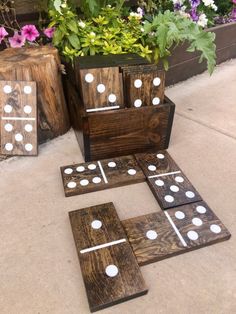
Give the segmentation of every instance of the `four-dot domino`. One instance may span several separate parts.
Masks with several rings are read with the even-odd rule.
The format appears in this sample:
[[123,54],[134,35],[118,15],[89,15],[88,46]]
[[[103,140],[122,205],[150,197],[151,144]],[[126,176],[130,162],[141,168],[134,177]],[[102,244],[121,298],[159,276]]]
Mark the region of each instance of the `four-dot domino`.
[[0,81],[0,97],[1,111],[0,115],[1,119],[1,153],[7,155],[37,155],[37,118],[36,95],[36,82],[14,81]]
[[129,219],[122,222],[133,250],[138,261],[139,265],[143,265],[158,261],[163,259],[183,253],[229,239],[231,237],[230,233],[205,202],[198,202],[181,206],[173,208],[167,210]]
[[115,209],[113,203],[109,203],[70,212],[69,215],[72,229],[80,263],[85,286],[91,312],[93,312],[118,303],[123,302],[129,299],[143,295],[148,291],[141,273],[137,262]]
[[61,167],[61,171],[63,183],[65,194],[67,196],[77,195],[109,188],[142,182],[145,182],[145,177],[137,162],[133,156],[124,156],[124,157],[108,159],[94,162],[77,164]]
[[156,198],[162,209],[165,209],[182,205],[202,200],[199,194],[190,182],[177,165],[166,151],[163,152],[159,152],[155,154],[139,154],[135,155],[142,169],[147,177],[147,181],[153,193]]

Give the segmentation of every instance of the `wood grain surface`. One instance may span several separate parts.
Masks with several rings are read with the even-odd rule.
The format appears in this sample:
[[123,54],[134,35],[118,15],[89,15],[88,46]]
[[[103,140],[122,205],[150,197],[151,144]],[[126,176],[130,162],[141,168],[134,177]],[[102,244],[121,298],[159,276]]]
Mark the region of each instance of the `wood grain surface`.
[[[93,312],[136,297],[146,294],[148,291],[137,262],[126,236],[115,209],[113,203],[107,203],[70,212],[69,215],[74,238],[88,299],[90,310]],[[109,273],[109,267],[115,268],[116,273]],[[121,241],[120,243],[114,244],[114,241]],[[102,246],[106,243],[106,247]]]
[[37,132],[37,101],[36,84],[35,82],[17,81],[0,81],[0,113],[1,121],[0,119],[1,129],[0,135],[1,141],[1,154],[10,156],[17,155],[26,155],[30,156],[37,155],[38,151]]
[[145,177],[142,171],[133,156],[125,156],[118,158],[114,158],[98,161],[86,163],[76,164],[61,167],[61,172],[65,196],[70,196],[82,194],[126,185],[137,183],[145,181]]
[[[229,239],[231,235],[230,233],[205,202],[199,202],[190,204],[166,210],[165,212],[158,212],[129,219],[122,222],[135,255],[140,266],[155,262],[180,254],[214,244]],[[166,215],[168,215],[182,238],[182,241],[168,219]]]

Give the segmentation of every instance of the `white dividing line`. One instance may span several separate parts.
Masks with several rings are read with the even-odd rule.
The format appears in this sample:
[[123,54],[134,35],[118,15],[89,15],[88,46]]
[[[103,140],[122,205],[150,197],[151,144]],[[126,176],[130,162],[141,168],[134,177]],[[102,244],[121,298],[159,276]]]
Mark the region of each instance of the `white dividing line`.
[[108,184],[108,181],[102,166],[100,161],[98,161],[98,164],[102,175],[105,183]]
[[2,120],[25,120],[34,121],[37,119],[33,118],[29,118],[17,117],[2,117]]
[[153,178],[165,176],[177,174],[181,173],[181,171],[176,171],[172,172],[166,173],[150,176],[147,177],[149,178]]
[[99,245],[85,249],[81,250],[80,253],[82,254],[86,253],[100,249],[104,248],[118,244],[125,242],[126,242],[126,239],[122,239],[114,241]]
[[111,106],[99,108],[86,109],[86,112],[96,112],[108,110],[118,109],[121,107],[117,105],[118,106]]
[[184,247],[187,247],[187,244],[177,228],[170,216],[165,210],[164,212],[171,225],[179,238],[182,243]]

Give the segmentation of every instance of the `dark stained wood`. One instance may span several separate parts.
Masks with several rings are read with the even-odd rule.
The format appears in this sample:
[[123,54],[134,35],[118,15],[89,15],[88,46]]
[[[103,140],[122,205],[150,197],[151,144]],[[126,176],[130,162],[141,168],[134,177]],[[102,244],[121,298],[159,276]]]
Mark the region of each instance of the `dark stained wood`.
[[[80,86],[81,94],[83,101],[85,109],[90,109],[107,107],[114,106],[124,107],[123,87],[122,82],[119,71],[119,67],[104,67],[106,68],[85,69],[79,70],[79,81],[78,86]],[[99,88],[101,88],[104,87],[104,91],[99,92]],[[88,80],[91,78],[92,82]]]
[[0,132],[1,146],[0,153],[4,155],[26,155],[30,156],[37,155],[38,150],[37,135],[37,99],[36,86],[35,82],[17,81],[0,81],[0,125],[1,123]]
[[[174,256],[207,246],[230,239],[231,234],[204,201],[166,210],[165,212],[158,212],[134,218],[128,219],[122,222],[135,255],[140,266],[155,262]],[[186,246],[185,247],[175,231],[167,218],[166,213],[170,216],[185,242]],[[147,236],[147,232],[151,230],[155,231],[157,235],[156,239],[149,239]],[[198,239],[192,241],[188,236],[188,232],[193,231],[197,233]],[[204,215],[197,212],[198,205],[206,208],[206,212]],[[196,218],[201,219],[202,225],[198,226],[194,225],[192,220],[195,219],[194,223],[199,222]],[[180,212],[184,213],[185,217],[181,220],[176,218],[174,214],[182,216]],[[210,230],[212,225],[217,225],[211,228],[216,231],[220,231],[219,233],[215,233]]]
[[[146,294],[148,290],[141,273],[136,259],[133,253],[113,204],[114,203],[107,203],[70,212],[69,215],[74,238],[88,299],[90,310],[93,312],[136,297]],[[109,277],[106,271],[109,265],[113,265],[117,267],[118,273],[113,277]],[[93,229],[93,225],[94,221],[101,224],[99,229]],[[110,246],[94,249],[95,246],[101,245],[110,243]],[[122,242],[115,244],[110,242],[122,240]],[[85,251],[89,249],[92,251]]]
[[31,48],[20,48],[18,49],[10,48],[0,52],[0,80],[13,81],[35,81],[37,84],[38,122],[39,126],[38,133],[39,144],[67,132],[70,127],[70,123],[61,80],[61,64],[57,49],[49,46],[41,46],[43,47]]
[[126,185],[137,183],[145,181],[145,177],[142,171],[138,165],[134,157],[130,156],[124,156],[119,158],[115,158],[92,162],[87,163],[75,164],[62,167],[61,168],[62,179],[65,192],[65,196],[70,196],[82,194]]

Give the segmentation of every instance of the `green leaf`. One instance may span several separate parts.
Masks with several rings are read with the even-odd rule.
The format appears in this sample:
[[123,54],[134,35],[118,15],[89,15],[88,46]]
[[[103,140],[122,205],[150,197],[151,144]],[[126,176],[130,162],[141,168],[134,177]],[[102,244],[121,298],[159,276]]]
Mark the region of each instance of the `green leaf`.
[[67,26],[72,32],[77,33],[78,33],[78,28],[77,24],[75,20],[71,20],[67,22]]
[[62,14],[61,9],[61,3],[62,5],[61,0],[54,0],[54,3],[53,3],[56,10],[57,11],[61,14]]
[[78,36],[75,34],[73,34],[69,36],[68,39],[71,45],[76,49],[80,49],[80,42]]

